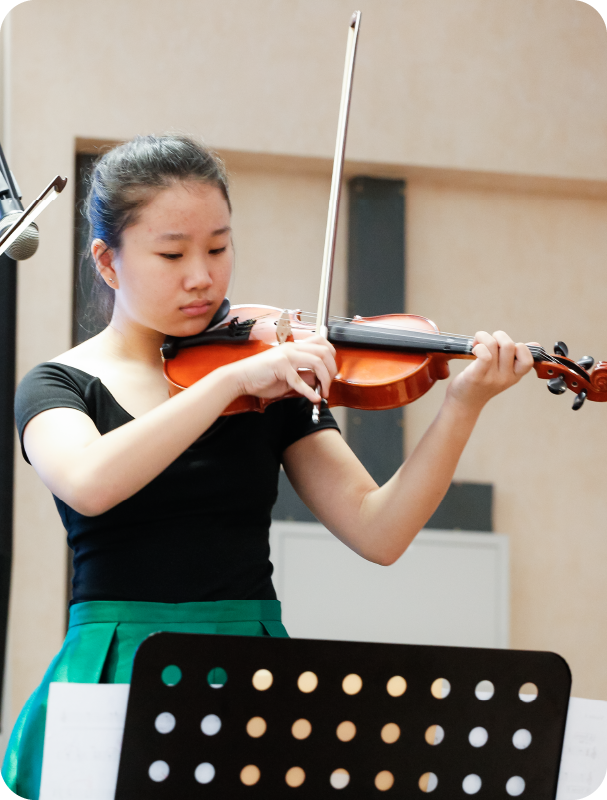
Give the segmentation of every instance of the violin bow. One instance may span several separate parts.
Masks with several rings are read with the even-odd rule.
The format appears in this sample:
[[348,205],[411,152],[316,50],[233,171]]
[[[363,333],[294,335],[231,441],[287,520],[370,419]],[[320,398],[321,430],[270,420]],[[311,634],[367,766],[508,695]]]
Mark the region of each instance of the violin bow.
[[[329,310],[332,282],[341,187],[349,115],[353,81],[353,76],[361,16],[361,11],[356,11],[352,16],[349,27],[339,115],[326,231],[316,324],[316,333],[326,338],[328,334]],[[314,406],[312,413],[312,422],[318,424],[320,404]],[[320,386],[317,381],[316,392],[320,396]]]

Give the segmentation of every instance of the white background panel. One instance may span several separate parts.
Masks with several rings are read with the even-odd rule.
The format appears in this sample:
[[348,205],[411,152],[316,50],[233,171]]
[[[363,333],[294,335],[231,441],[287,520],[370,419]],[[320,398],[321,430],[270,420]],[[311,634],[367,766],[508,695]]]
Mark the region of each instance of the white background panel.
[[505,535],[451,531],[422,531],[398,563],[386,568],[366,561],[343,545],[319,524],[275,522],[272,527],[272,559],[275,567],[274,584],[283,605],[283,618],[290,635],[294,637],[487,647],[507,647],[509,619],[508,540]]

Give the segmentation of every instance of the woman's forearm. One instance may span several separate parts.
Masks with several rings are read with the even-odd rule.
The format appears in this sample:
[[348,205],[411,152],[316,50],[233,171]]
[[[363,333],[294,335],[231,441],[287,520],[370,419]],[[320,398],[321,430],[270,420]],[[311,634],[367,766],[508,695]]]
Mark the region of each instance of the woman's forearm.
[[153,480],[211,426],[229,404],[239,396],[248,395],[270,400],[278,399],[293,390],[315,401],[317,397],[314,391],[301,377],[299,370],[314,372],[326,394],[336,371],[332,346],[321,337],[313,336],[305,341],[284,344],[220,367],[177,395],[136,419],[101,436],[89,416],[71,408],[54,408],[39,414],[30,421],[24,430],[24,445],[30,461],[48,488],[59,498],[84,515],[95,516],[129,498]]
[[238,394],[237,382],[227,366],[216,370],[189,388],[138,418],[102,436],[97,436],[87,445],[76,449],[59,463],[55,462],[53,474],[41,475],[50,489],[69,505],[87,516],[94,516],[104,512],[133,495],[155,478],[209,428]]
[[364,556],[382,564],[390,564],[397,560],[435,511],[448,489],[460,457],[478,418],[483,406],[464,406],[448,396],[436,418],[410,456],[389,481],[381,487],[368,491],[362,499],[359,510],[360,538],[365,541]]

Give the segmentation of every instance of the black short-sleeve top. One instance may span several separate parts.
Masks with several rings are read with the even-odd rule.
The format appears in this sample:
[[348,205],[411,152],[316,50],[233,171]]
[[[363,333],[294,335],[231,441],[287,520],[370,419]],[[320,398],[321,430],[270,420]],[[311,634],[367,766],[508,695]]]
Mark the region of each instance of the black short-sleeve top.
[[[92,517],[83,516],[58,498],[54,498],[74,554],[73,603],[101,600],[126,600],[175,603],[237,599],[275,599],[268,541],[271,511],[277,496],[278,478],[283,451],[294,442],[319,430],[338,427],[330,412],[323,408],[318,426],[311,421],[310,404],[303,398],[276,401],[262,413],[254,412],[219,418],[199,439],[144,488],[106,512]],[[76,409],[88,415],[102,435],[133,420],[98,378],[70,366],[49,362],[38,365],[26,375],[16,391],[15,412],[20,440],[27,422],[43,411],[59,407]]]

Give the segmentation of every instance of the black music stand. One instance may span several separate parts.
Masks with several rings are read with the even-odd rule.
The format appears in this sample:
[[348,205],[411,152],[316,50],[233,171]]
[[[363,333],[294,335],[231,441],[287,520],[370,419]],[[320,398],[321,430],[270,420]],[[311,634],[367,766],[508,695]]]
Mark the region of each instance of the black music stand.
[[571,682],[570,670],[563,658],[551,653],[502,650],[168,633],[158,633],[145,640],[135,658],[115,800],[215,798],[372,798],[379,797],[455,799],[477,795],[481,798],[523,797],[532,800],[555,800]]

